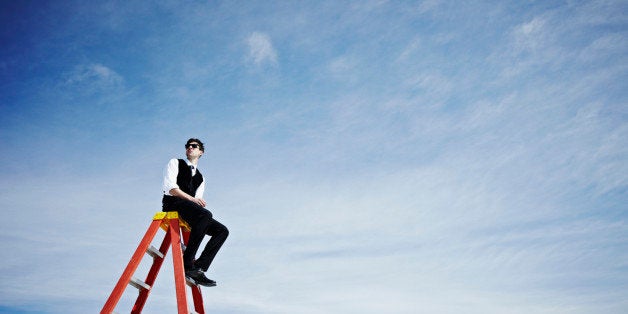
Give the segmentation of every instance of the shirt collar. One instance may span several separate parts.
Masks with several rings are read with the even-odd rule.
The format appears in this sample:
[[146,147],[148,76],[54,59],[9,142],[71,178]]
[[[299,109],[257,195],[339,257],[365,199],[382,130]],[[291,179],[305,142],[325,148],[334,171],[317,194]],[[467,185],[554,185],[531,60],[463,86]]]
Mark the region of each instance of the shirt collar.
[[197,168],[197,166],[196,166],[189,161],[190,160],[185,159],[184,160],[188,166],[194,166],[194,168]]

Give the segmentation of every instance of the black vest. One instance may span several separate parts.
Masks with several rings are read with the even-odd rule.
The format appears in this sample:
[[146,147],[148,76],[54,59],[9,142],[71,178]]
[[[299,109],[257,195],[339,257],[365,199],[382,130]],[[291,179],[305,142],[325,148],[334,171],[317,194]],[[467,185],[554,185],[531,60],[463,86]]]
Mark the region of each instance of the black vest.
[[181,190],[190,195],[194,197],[198,188],[203,181],[203,176],[197,168],[195,176],[191,176],[191,169],[183,159],[179,159],[179,169],[177,177],[177,184]]
[[[178,159],[178,167],[177,184],[181,190],[190,195],[194,198],[198,188],[203,181],[203,177],[199,170],[196,170],[196,174],[192,176],[190,167],[187,164],[183,159]],[[170,196],[165,194],[162,201],[164,205],[168,205],[179,198]],[[168,206],[164,206],[164,208]]]

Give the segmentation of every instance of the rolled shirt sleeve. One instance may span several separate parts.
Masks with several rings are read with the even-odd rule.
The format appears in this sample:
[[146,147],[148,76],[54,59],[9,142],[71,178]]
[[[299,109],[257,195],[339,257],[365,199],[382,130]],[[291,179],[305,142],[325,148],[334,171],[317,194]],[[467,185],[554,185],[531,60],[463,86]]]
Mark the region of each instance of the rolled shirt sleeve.
[[205,188],[205,182],[204,177],[202,182],[197,189],[194,197],[197,198],[203,198],[203,196]]
[[163,189],[164,195],[170,195],[169,191],[174,188],[179,188],[177,183],[178,167],[178,159],[171,159],[167,165],[164,170]]

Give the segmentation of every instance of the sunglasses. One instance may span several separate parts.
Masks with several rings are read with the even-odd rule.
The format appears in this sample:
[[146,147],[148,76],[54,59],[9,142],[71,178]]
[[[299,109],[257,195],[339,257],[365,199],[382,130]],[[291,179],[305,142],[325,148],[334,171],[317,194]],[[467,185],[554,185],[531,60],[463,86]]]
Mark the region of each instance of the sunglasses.
[[196,149],[197,148],[200,146],[197,144],[186,144],[185,147],[187,149],[191,147]]

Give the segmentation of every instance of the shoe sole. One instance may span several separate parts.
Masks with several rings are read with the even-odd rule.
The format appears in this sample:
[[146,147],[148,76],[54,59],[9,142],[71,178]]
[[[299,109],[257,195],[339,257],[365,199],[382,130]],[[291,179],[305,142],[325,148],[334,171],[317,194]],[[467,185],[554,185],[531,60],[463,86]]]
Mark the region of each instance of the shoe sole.
[[199,285],[207,287],[213,287],[217,285],[216,283],[204,283],[196,282],[194,279],[187,276],[186,275],[186,280],[190,285],[197,286]]

